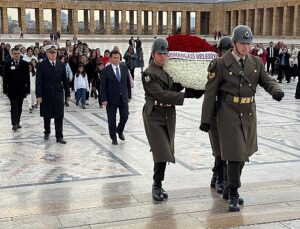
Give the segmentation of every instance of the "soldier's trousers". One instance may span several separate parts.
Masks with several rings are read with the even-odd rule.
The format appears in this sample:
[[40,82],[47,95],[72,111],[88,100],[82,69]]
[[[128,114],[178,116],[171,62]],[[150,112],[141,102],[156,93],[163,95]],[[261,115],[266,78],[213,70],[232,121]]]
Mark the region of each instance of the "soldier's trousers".
[[161,183],[164,179],[165,171],[167,162],[154,162],[154,173],[153,178],[155,185],[160,186],[161,188]]
[[226,161],[224,161],[220,158],[222,157],[215,157],[215,159],[214,166],[212,170],[214,174],[215,175],[217,176],[217,180],[221,181],[226,180],[226,172],[227,174],[226,167]]
[[228,188],[231,190],[237,190],[241,185],[240,179],[243,167],[244,167],[245,162],[233,161],[228,161],[227,164],[227,179],[226,188]]

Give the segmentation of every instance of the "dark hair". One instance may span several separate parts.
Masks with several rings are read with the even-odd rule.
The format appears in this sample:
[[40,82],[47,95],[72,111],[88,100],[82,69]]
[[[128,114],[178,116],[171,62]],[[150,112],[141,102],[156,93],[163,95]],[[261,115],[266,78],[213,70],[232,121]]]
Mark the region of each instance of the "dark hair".
[[84,63],[80,62],[82,63],[79,63],[78,68],[76,73],[76,77],[78,77],[80,73],[79,71],[79,67],[80,69],[82,66],[83,69],[82,76],[85,77],[86,75],[85,67]]
[[33,65],[30,61],[28,64],[28,66],[31,66],[32,67],[32,71],[31,71],[34,76],[36,73]]
[[110,56],[111,58],[113,54],[117,54],[120,55],[120,52],[117,50],[113,50],[110,52]]
[[105,68],[105,64],[104,63],[100,61],[97,65],[96,68],[95,72],[98,73],[100,72],[99,67],[100,65],[104,65]]
[[27,50],[27,52],[31,50],[33,53],[33,51],[32,47],[28,47]]
[[33,60],[32,58],[30,62],[31,64],[34,60],[36,63],[37,64],[38,64],[37,60],[33,58]]
[[65,58],[65,60],[64,64],[66,65],[67,63],[66,56],[65,55],[61,55],[58,57],[58,61],[59,59],[61,62],[62,58]]
[[11,49],[12,53],[14,51],[20,51],[20,47],[19,49],[16,45],[15,47]]

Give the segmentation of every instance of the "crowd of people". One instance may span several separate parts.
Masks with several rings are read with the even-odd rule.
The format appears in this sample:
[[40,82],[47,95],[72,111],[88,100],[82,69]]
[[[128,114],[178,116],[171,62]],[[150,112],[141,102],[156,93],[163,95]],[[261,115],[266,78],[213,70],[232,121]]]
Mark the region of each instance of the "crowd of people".
[[[88,83],[86,87],[87,92],[85,98],[85,103],[81,98],[81,102],[84,108],[88,103],[90,96],[98,98],[100,106],[102,109],[100,89],[100,78],[102,69],[109,64],[111,50],[117,50],[120,52],[119,46],[115,46],[111,49],[106,49],[102,54],[99,48],[91,49],[87,43],[82,42],[79,40],[76,44],[71,42],[70,40],[66,40],[65,47],[58,47],[57,52],[57,59],[65,64],[66,68],[67,77],[69,80],[71,89],[76,91],[80,82],[81,81],[77,79],[86,76]],[[58,45],[54,39],[49,41],[45,40],[41,46],[38,42],[29,47],[25,47],[21,44],[15,46],[20,49],[21,55],[21,59],[29,64],[32,86],[30,95],[28,95],[28,104],[30,112],[36,107],[34,92],[35,77],[37,64],[47,59],[45,47],[50,44]],[[132,86],[135,75],[134,73],[136,68],[140,68],[142,73],[144,66],[144,55],[142,47],[142,42],[138,36],[136,40],[132,39],[129,40],[128,48],[121,57],[121,64],[124,64],[128,68]],[[3,75],[3,71],[4,63],[10,60],[11,56],[11,47],[9,43],[1,43],[0,52],[0,75]],[[69,106],[67,100],[64,105]],[[80,71],[84,72],[83,76]]]
[[[48,140],[51,132],[50,127],[51,117],[55,120],[55,136],[58,143],[67,144],[63,137],[63,118],[64,106],[69,106],[70,94],[70,89],[75,92],[75,104],[85,110],[91,96],[99,100],[99,108],[106,107],[109,133],[113,145],[118,145],[117,135],[120,140],[125,141],[124,130],[129,114],[128,104],[132,98],[131,89],[134,85],[135,71],[137,67],[141,68],[143,86],[145,93],[145,104],[143,110],[143,119],[146,133],[153,156],[154,164],[152,194],[153,200],[162,201],[168,198],[167,192],[162,188],[167,162],[175,162],[174,149],[176,114],[175,105],[183,105],[185,99],[192,98],[199,99],[204,93],[200,130],[209,133],[215,160],[214,172],[211,185],[216,187],[217,191],[222,194],[224,199],[229,199],[229,211],[239,211],[244,201],[239,195],[238,190],[241,185],[241,175],[245,162],[249,161],[249,157],[257,151],[257,141],[255,99],[256,88],[259,84],[271,95],[274,100],[281,101],[285,95],[280,86],[284,79],[289,83],[300,74],[300,52],[293,43],[289,47],[280,41],[274,46],[272,41],[266,50],[261,43],[251,48],[252,38],[252,31],[246,26],[241,25],[234,29],[232,39],[228,38],[226,45],[218,46],[220,57],[212,61],[208,69],[208,79],[205,90],[184,89],[179,83],[175,83],[163,67],[167,63],[168,43],[165,38],[156,38],[152,46],[151,59],[148,68],[144,70],[144,58],[141,39],[131,37],[128,42],[128,48],[122,56],[119,47],[115,46],[111,50],[107,49],[102,54],[99,48],[91,49],[87,43],[66,41],[65,46],[59,48],[54,40],[50,41],[44,41],[42,46],[37,42],[32,46],[26,48],[20,44],[12,48],[7,44],[2,43],[0,50],[0,73],[3,77],[3,92],[8,95],[11,105],[11,112],[12,130],[16,131],[21,128],[20,121],[24,97],[27,97],[28,105],[30,113],[40,105],[40,113],[44,120],[44,139]],[[299,79],[295,97],[300,100]],[[116,115],[118,109],[120,114],[120,122],[116,125]],[[271,76],[277,74],[277,82]]]

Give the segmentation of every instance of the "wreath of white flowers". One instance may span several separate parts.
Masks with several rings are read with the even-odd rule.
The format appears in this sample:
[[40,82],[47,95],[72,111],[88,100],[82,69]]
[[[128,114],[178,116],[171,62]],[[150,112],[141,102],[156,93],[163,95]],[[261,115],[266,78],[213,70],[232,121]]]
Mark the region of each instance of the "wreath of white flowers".
[[198,90],[204,90],[207,80],[207,74],[208,74],[207,70],[210,63],[212,59],[217,58],[217,53],[211,52],[203,53],[199,53],[205,56],[201,56],[196,54],[190,53],[185,55],[181,52],[177,52],[177,57],[170,51],[168,62],[164,66],[164,70],[169,74],[176,83],[180,83],[183,87],[188,88],[192,88]]

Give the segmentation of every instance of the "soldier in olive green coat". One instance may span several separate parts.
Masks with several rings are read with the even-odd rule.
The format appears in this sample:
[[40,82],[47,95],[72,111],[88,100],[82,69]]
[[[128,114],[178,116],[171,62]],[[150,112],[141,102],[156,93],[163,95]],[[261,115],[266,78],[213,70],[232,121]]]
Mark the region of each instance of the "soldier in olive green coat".
[[210,66],[205,95],[203,103],[200,129],[204,131],[209,131],[212,118],[214,113],[214,109],[216,98],[218,99],[217,118],[219,132],[219,136],[222,160],[227,161],[227,181],[226,186],[229,190],[229,211],[239,211],[239,204],[240,200],[238,192],[240,185],[240,178],[243,166],[245,161],[249,161],[249,157],[258,150],[257,143],[257,125],[255,103],[255,97],[256,87],[259,85],[265,89],[275,100],[279,101],[283,98],[284,94],[276,81],[269,77],[260,59],[249,54],[250,44],[252,41],[252,33],[249,27],[242,25],[235,28],[233,32],[232,39],[234,45],[234,49],[229,51]]
[[146,134],[152,151],[154,163],[154,171],[152,193],[153,200],[160,201],[165,199],[169,196],[162,187],[162,182],[164,179],[164,175],[167,162],[175,163],[174,150],[174,143],[176,118],[175,105],[183,105],[184,98],[200,98],[204,91],[196,91],[192,89],[186,89],[184,93],[180,92],[183,88],[180,84],[174,83],[171,77],[162,69],[167,60],[168,48],[168,41],[164,38],[156,38],[152,47],[152,54],[153,60],[147,69],[142,73],[142,80],[145,92],[145,98],[146,102],[143,108],[143,118]]
[[[215,104],[215,108],[210,125],[209,136],[214,158],[215,156],[214,166],[212,170],[213,171],[213,175],[211,181],[211,187],[216,189],[217,193],[222,194],[223,194],[224,188],[226,181],[226,161],[222,160],[221,155],[218,126],[217,119],[217,115],[218,101],[216,101]],[[224,55],[228,50],[233,48],[231,38],[228,36],[223,36],[220,40],[217,47],[219,52],[220,57]],[[214,65],[217,60],[215,58],[210,65]]]

